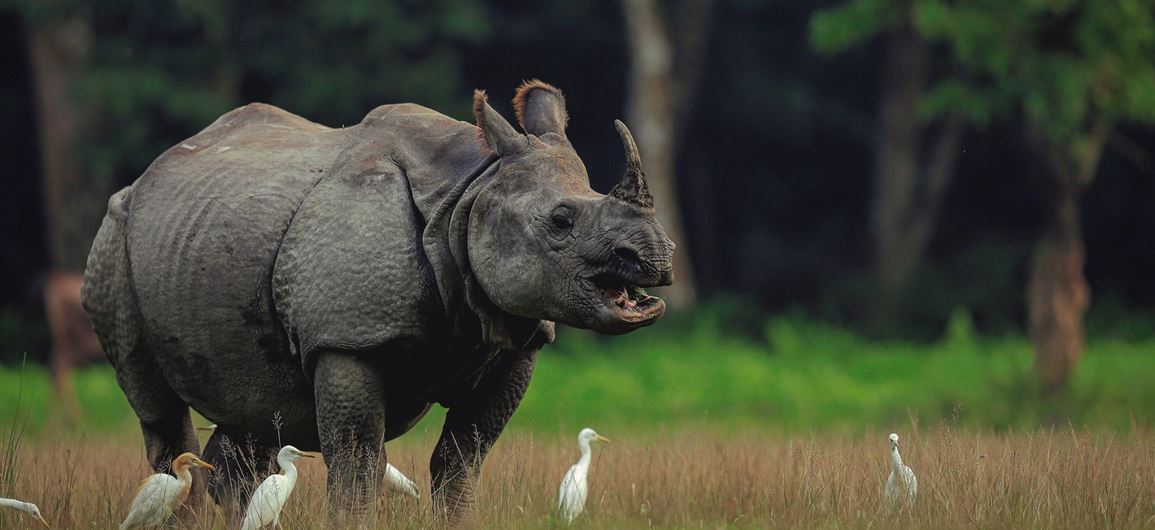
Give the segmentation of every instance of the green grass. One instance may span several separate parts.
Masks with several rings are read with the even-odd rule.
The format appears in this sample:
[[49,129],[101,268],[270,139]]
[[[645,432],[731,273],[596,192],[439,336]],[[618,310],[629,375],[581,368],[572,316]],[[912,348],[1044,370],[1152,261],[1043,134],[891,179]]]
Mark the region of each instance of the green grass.
[[975,336],[964,318],[956,318],[946,338],[933,344],[867,340],[837,328],[791,319],[770,320],[764,342],[729,337],[707,319],[672,337],[659,327],[605,341],[582,333],[567,333],[559,346],[542,354],[529,395],[515,417],[514,425],[525,428],[577,427],[581,424],[670,425],[704,422],[724,428],[781,430],[789,432],[832,429],[858,432],[867,427],[882,428],[913,420],[925,423],[948,421],[954,424],[1000,429],[1066,424],[1120,430],[1155,421],[1155,341],[1093,340],[1067,392],[1044,399],[1033,382],[1031,345],[1022,337],[986,338]]
[[[785,317],[767,321],[763,340],[727,333],[720,317],[708,315],[694,319],[673,320],[623,337],[601,337],[569,329],[541,353],[532,385],[510,428],[541,433],[569,433],[589,424],[607,432],[637,427],[647,429],[707,426],[729,432],[752,430],[795,432],[822,430],[858,432],[868,428],[884,429],[912,421],[1001,429],[1070,424],[1093,429],[1128,430],[1134,425],[1155,425],[1155,341],[1093,339],[1067,392],[1046,399],[1033,384],[1031,345],[1022,337],[976,337],[965,318],[956,318],[943,340],[930,344],[895,341],[872,341],[837,328]],[[55,419],[55,404],[45,371],[38,367],[0,369],[0,425],[11,422],[20,410],[33,437]],[[136,422],[107,365],[77,372],[75,382],[84,419],[81,428],[97,431],[136,430]],[[420,429],[436,429],[443,414],[437,407]]]

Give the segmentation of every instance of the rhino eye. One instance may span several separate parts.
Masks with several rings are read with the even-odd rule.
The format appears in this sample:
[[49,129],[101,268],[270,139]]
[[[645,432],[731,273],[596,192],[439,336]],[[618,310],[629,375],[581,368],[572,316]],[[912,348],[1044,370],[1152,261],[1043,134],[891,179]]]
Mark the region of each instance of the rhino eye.
[[572,220],[568,216],[556,214],[551,217],[551,221],[554,227],[560,230],[567,230],[572,228],[573,224]]

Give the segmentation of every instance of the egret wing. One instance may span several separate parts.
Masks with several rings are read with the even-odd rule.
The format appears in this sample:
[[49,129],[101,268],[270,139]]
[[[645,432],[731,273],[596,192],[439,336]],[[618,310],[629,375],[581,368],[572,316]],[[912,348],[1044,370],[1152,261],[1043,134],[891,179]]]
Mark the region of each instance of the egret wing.
[[293,487],[285,476],[279,474],[275,474],[265,479],[259,487],[255,490],[245,513],[245,517],[242,526],[242,530],[253,530],[264,527],[277,519]]
[[415,483],[407,477],[396,468],[390,464],[386,464],[386,481],[388,489],[393,492],[408,495],[414,498],[419,498],[419,493]]
[[903,466],[901,472],[897,474],[892,470],[887,480],[884,492],[884,497],[888,504],[892,504],[897,501],[902,500],[909,503],[914,501],[917,491],[917,480],[912,470],[907,466]]
[[574,465],[569,470],[564,477],[559,488],[558,501],[558,514],[567,522],[571,522],[583,511],[586,498],[585,486],[579,471],[578,466]]
[[903,476],[909,498],[913,501],[917,493],[917,479],[914,473],[909,466],[905,466],[903,472]]
[[895,488],[895,474],[892,469],[885,484],[884,495],[887,501],[892,501],[896,493]]
[[122,530],[142,526],[156,526],[164,523],[171,515],[175,503],[183,491],[184,487],[176,477],[166,474],[154,474],[144,480],[139,486],[128,514],[121,526]]

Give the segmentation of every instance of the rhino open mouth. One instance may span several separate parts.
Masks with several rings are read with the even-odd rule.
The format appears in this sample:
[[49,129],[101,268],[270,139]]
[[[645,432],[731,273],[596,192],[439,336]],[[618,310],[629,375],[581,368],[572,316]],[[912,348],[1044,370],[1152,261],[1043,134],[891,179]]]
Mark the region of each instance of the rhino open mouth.
[[650,295],[638,283],[613,273],[601,273],[591,278],[596,291],[603,301],[606,308],[614,314],[614,318],[622,322],[630,324],[642,324],[651,322],[664,313],[665,303],[661,298]]

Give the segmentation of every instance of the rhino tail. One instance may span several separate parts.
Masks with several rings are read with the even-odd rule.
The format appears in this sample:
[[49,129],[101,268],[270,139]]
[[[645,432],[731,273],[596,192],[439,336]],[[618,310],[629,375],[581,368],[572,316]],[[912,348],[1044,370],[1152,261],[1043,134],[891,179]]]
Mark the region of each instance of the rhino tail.
[[82,302],[107,358],[115,366],[131,354],[139,339],[140,323],[138,306],[130,280],[131,271],[127,250],[126,227],[133,186],[128,186],[115,194],[109,200],[108,209],[92,245],[86,265],[84,285],[82,291]]

